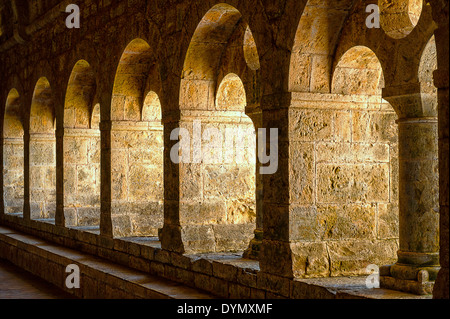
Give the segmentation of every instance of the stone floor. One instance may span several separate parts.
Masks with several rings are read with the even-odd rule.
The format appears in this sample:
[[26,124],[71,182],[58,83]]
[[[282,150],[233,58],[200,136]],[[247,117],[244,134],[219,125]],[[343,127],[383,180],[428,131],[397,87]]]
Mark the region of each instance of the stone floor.
[[0,299],[73,299],[74,297],[61,290],[38,277],[35,276],[17,267],[4,259],[0,259]]

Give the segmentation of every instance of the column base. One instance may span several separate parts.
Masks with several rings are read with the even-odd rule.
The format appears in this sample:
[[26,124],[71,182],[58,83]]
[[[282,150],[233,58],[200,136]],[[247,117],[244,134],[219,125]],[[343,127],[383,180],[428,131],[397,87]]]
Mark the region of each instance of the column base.
[[432,295],[437,274],[439,270],[439,267],[417,267],[409,265],[398,264],[383,266],[380,269],[380,288],[395,290],[420,295]]
[[184,245],[181,239],[181,227],[176,225],[171,225],[166,223],[162,228],[158,229],[158,236],[161,243],[161,248],[164,250],[170,251],[182,254],[185,253]]
[[251,241],[248,248],[244,251],[243,257],[248,259],[255,260],[259,260],[259,258],[262,247],[263,231],[261,230],[255,230],[254,233],[254,237]]

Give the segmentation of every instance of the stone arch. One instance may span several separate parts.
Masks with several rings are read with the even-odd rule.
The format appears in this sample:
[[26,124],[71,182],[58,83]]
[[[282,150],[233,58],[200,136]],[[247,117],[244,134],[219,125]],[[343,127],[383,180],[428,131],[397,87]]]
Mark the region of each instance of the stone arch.
[[[172,63],[168,65],[162,62],[163,71],[172,70],[163,81],[167,81],[168,77],[175,80],[180,74],[182,79],[179,86],[173,86],[173,93],[165,95],[163,99],[174,99],[170,102],[165,100],[163,102],[166,107],[183,108],[183,98],[195,91],[209,94],[208,105],[212,107],[215,101],[213,93],[220,81],[220,76],[210,74],[205,77],[201,76],[196,79],[201,87],[193,88],[195,75],[191,74],[190,83],[185,83],[185,75],[189,75],[193,69],[189,68],[188,60],[191,60],[193,65],[197,64],[195,73],[201,74],[201,67],[195,60],[207,62],[202,64],[206,66],[209,60],[216,65],[222,59],[219,46],[226,45],[226,39],[215,48],[210,43],[210,48],[198,49],[200,43],[193,37],[207,39],[208,30],[213,32],[215,27],[211,24],[208,28],[208,20],[213,21],[215,25],[220,26],[215,30],[226,30],[227,34],[219,35],[223,39],[233,37],[238,29],[243,27],[243,37],[247,28],[250,30],[240,44],[242,51],[242,42],[244,42],[246,58],[242,52],[236,61],[240,64],[242,58],[245,66],[249,69],[249,77],[245,76],[236,70],[226,70],[238,74],[241,78],[247,91],[248,98],[254,100],[249,106],[260,103],[263,90],[262,72],[267,69],[262,65],[268,65],[272,60],[267,52],[273,53],[272,30],[266,13],[273,11],[277,12],[281,9],[274,3],[269,6],[255,1],[248,1],[240,2],[224,0],[225,1],[202,2],[190,7],[184,15],[188,18],[181,38],[180,53],[170,55]],[[222,9],[226,16],[219,15],[222,21],[215,21],[213,10],[219,13]],[[258,63],[251,57],[257,53],[259,59]],[[280,6],[287,7],[289,5],[283,2]],[[236,19],[236,25],[232,20],[232,14]],[[216,81],[211,80],[208,85],[207,81],[215,77]],[[267,72],[266,77],[274,75]],[[253,71],[254,79],[250,71]],[[272,83],[269,79],[267,84]],[[204,102],[203,108],[207,107]],[[203,33],[198,31],[203,29]],[[251,69],[250,64],[255,69]],[[201,79],[205,80],[202,84]],[[166,90],[171,88],[165,87]]]
[[98,128],[91,128],[93,106],[96,93],[96,81],[94,71],[88,62],[84,60],[79,60],[75,64],[70,75],[66,91],[64,107],[64,140],[63,144],[64,152],[64,211],[66,226],[77,226],[81,227],[92,226],[99,226],[100,220],[100,132]]
[[250,26],[247,25],[246,32],[245,30],[243,45],[244,57],[246,62],[248,66],[251,70],[256,71],[260,69],[260,64],[258,50],[256,45],[255,40],[251,31]]
[[141,117],[140,113],[142,108],[148,75],[155,64],[155,59],[153,51],[148,43],[142,39],[138,38],[131,41],[124,50],[118,65],[114,83],[111,107],[111,120],[116,121],[139,121]]
[[96,84],[95,75],[93,70],[88,62],[84,60],[79,60],[74,66],[71,73],[66,91],[64,113],[64,128],[89,128],[90,122],[90,116],[96,91]]
[[336,48],[339,43],[341,31],[350,12],[353,9],[354,1],[351,0],[339,1],[338,6],[337,3],[323,4],[318,5],[316,1],[309,0],[305,7],[297,27],[290,58],[289,79],[289,91],[294,92],[312,92],[329,93],[332,70],[332,63]]
[[314,155],[315,167],[316,199],[314,206],[320,213],[320,222],[324,227],[321,240],[338,240],[337,246],[329,248],[330,254],[339,254],[339,249],[344,249],[341,240],[361,246],[355,251],[346,256],[347,260],[346,269],[332,269],[338,274],[343,274],[347,271],[362,274],[366,270],[358,263],[364,260],[364,264],[383,264],[395,261],[399,235],[399,203],[398,140],[397,114],[389,103],[381,98],[384,85],[383,71],[376,54],[366,46],[357,45],[346,51],[334,62],[330,95],[323,94],[320,103],[328,103],[327,112],[322,114],[317,110],[312,112],[328,126],[326,117],[330,116],[332,120],[333,138],[319,138],[319,146]]
[[149,91],[145,98],[142,109],[141,114],[142,121],[151,122],[157,122],[161,123],[162,121],[162,113],[160,100],[157,93],[153,91]]
[[433,72],[437,69],[437,55],[436,44],[434,34],[430,39],[425,47],[421,56],[418,71],[418,78],[420,85],[420,90],[422,102],[423,114],[425,116],[437,116],[438,112],[438,104],[437,89],[434,84]]
[[56,149],[55,126],[55,109],[52,89],[48,80],[46,77],[41,77],[36,83],[31,103],[29,123],[30,142],[29,146],[30,150],[29,154],[30,176],[30,208],[31,218],[36,219],[54,219],[56,210]]
[[90,116],[90,128],[93,129],[99,129],[100,123],[101,118],[100,109],[101,108],[99,103],[96,103],[93,107]]
[[226,49],[228,42],[241,18],[240,12],[232,6],[227,4],[217,4],[208,11],[198,25],[191,39],[186,55],[181,78],[182,78],[180,97],[180,109],[201,109],[205,110],[210,109],[214,106],[214,98],[218,71],[220,67],[221,59],[223,53]]
[[215,96],[217,94],[219,87],[223,82],[223,79],[231,74],[235,74],[242,83],[245,92],[242,96],[246,98],[246,113],[251,117],[260,110],[260,103],[261,99],[260,92],[260,65],[258,52],[255,41],[250,26],[246,23],[244,19],[240,19],[237,23],[232,34],[229,38],[226,46],[220,57],[221,61],[214,80],[215,90]]
[[380,14],[380,25],[389,37],[396,39],[400,39],[408,36],[417,24],[422,12],[423,0],[409,0],[395,1],[379,0],[378,3]]
[[[188,48],[181,77],[180,102],[182,128],[193,133],[192,138],[199,137],[201,141],[192,139],[191,160],[179,164],[180,174],[180,222],[182,226],[184,252],[209,252],[242,251],[247,248],[255,229],[256,210],[255,203],[255,160],[256,145],[252,145],[253,157],[247,156],[241,161],[234,157],[244,148],[240,144],[254,127],[252,122],[245,114],[247,99],[241,75],[251,78],[252,70],[247,61],[257,55],[249,33],[245,44],[247,26],[243,20],[241,13],[234,7],[228,4],[221,3],[214,6],[205,14],[197,26]],[[248,53],[255,55],[245,58],[244,45]],[[195,170],[195,174],[189,173]]]
[[225,76],[230,73],[235,73],[242,80],[246,92],[248,113],[258,112],[261,99],[261,92],[260,73],[261,69],[260,58],[256,41],[248,21],[236,7],[227,3],[219,3],[204,11],[205,13],[198,23],[195,31],[191,34],[191,38],[184,57],[179,99],[180,109],[184,108],[186,99],[189,103],[188,109],[215,109],[215,97],[219,86]]
[[232,73],[228,73],[222,80],[219,85],[216,96],[216,109],[224,111],[227,110],[237,111],[241,112],[245,112],[246,102],[246,94],[245,90],[244,85],[238,75]]
[[24,186],[24,136],[23,119],[21,97],[17,89],[13,88],[9,92],[7,96],[3,121],[3,184],[4,213],[9,214],[14,213],[19,214],[23,214]]
[[384,84],[384,78],[381,65],[377,57],[373,51],[364,46],[355,46],[342,55],[335,65],[332,80],[331,91],[332,93],[349,95],[381,95]]
[[[245,114],[247,102],[246,93],[243,83],[239,76],[233,73],[228,73],[222,80],[219,85],[216,97],[216,110],[222,112],[226,111],[230,112],[239,112],[239,126],[227,127],[233,129],[238,129],[240,134],[236,136],[234,154],[236,162],[238,161],[238,152],[241,152],[243,159],[227,168],[231,170],[238,168],[240,170],[247,171],[233,180],[230,180],[228,185],[230,189],[242,187],[236,184],[244,183],[245,187],[241,188],[242,192],[236,197],[229,200],[234,203],[227,203],[228,213],[233,218],[232,222],[236,224],[242,223],[246,223],[250,224],[256,222],[256,207],[255,203],[256,197],[255,191],[256,183],[256,139],[255,127],[251,118]],[[220,192],[217,194],[211,193],[214,197],[227,196],[229,194]],[[232,160],[225,158],[226,154],[225,148],[222,150],[225,161],[232,162]],[[226,145],[228,137],[226,133],[224,140]],[[214,167],[206,169],[212,172]],[[236,209],[230,208],[236,204]],[[240,140],[242,144],[237,141]]]
[[52,119],[53,123],[56,119],[57,110],[56,99],[56,95],[60,84],[65,85],[60,82],[52,67],[49,62],[50,61],[42,60],[37,62],[32,70],[31,75],[26,81],[24,85],[24,97],[26,97],[25,105],[26,104],[24,115],[24,123],[25,133],[28,131],[33,132],[30,125],[31,123],[31,116],[33,103],[36,103],[36,98],[39,94],[39,86],[45,88],[44,94],[52,97],[46,103],[48,109],[51,109],[53,114]]
[[[355,46],[365,46],[375,53],[382,67],[385,81],[385,87],[383,91],[383,96],[390,97],[399,96],[413,92],[418,93],[418,87],[417,70],[421,53],[436,27],[431,15],[431,9],[429,5],[424,5],[416,26],[411,31],[407,37],[400,39],[395,39],[387,35],[385,31],[381,28],[367,28],[366,23],[369,13],[366,12],[367,3],[363,1],[356,1],[351,11],[351,19],[347,19],[339,35],[339,41],[335,51],[333,60],[334,64],[338,61],[342,55]],[[399,116],[402,114],[402,110],[395,105],[396,103],[390,101]]]
[[19,92],[14,88],[9,91],[7,96],[3,121],[4,121],[3,128],[3,138],[23,138],[23,125],[22,108],[20,100],[21,98]]
[[154,92],[159,90],[160,86],[158,65],[155,60],[154,51],[146,41],[140,38],[136,38],[129,43],[124,50],[117,69],[114,83],[111,107],[111,167],[112,206],[111,210],[113,229],[113,236],[118,237],[139,236],[154,237],[158,236],[158,230],[163,226],[163,200],[164,196],[163,169],[163,127],[161,121],[161,106],[158,95]]
[[34,90],[30,112],[30,133],[54,133],[55,127],[54,128],[55,112],[54,103],[52,95],[52,90],[49,82],[46,77],[41,77],[37,82]]

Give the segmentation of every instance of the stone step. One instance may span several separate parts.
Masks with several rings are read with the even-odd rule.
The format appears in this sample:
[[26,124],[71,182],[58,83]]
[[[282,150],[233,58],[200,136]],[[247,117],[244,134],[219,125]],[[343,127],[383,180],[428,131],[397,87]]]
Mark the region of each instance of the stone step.
[[[60,246],[32,236],[1,226],[0,231],[0,257],[8,260],[15,265],[53,284],[68,293],[78,298],[98,299],[215,299],[214,295],[193,288],[107,261],[101,258]],[[73,272],[65,272],[68,265],[75,265],[79,267],[80,273],[80,288],[69,289],[66,285],[66,280]]]

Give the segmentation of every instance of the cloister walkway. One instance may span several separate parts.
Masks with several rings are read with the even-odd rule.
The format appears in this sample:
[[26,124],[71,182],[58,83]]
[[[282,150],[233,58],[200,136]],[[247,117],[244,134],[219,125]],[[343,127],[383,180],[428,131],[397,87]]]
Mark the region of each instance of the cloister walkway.
[[4,259],[0,259],[0,299],[73,299],[74,297],[70,295],[40,278],[35,276],[16,266]]

